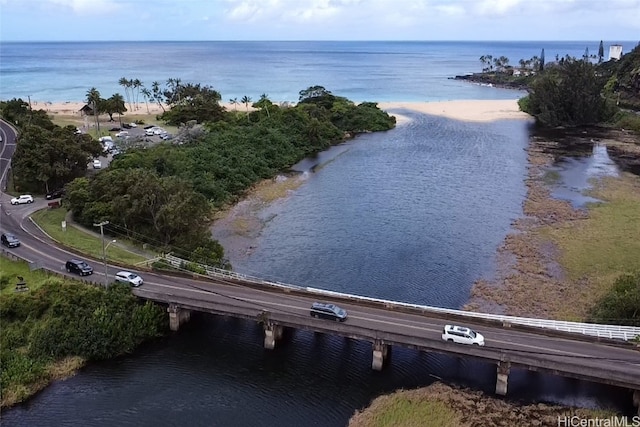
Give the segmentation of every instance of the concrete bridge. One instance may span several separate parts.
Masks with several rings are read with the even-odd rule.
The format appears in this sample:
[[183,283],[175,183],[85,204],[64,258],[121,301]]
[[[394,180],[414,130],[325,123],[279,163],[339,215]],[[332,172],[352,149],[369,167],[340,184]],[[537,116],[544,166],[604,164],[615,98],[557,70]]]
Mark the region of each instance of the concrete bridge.
[[[502,320],[469,316],[469,313],[375,299],[280,284],[268,286],[236,277],[223,278],[212,278],[207,281],[176,279],[173,283],[159,287],[148,282],[133,291],[138,297],[166,305],[170,316],[171,330],[178,330],[181,324],[189,320],[191,312],[195,311],[247,319],[262,323],[264,330],[264,348],[273,349],[281,338],[285,328],[301,329],[371,342],[372,346],[372,369],[381,370],[393,345],[419,350],[479,359],[496,365],[496,393],[502,395],[507,393],[510,368],[516,367],[627,388],[633,392],[634,404],[640,402],[640,360],[640,348],[621,339],[599,337],[584,333],[576,333],[509,322],[506,315]],[[442,341],[441,335],[444,324],[460,324],[477,330],[485,336],[486,345],[482,347],[457,344]],[[309,311],[312,303],[318,301],[333,302],[348,310],[349,316],[346,322],[334,322],[311,317]],[[640,335],[640,328],[630,328],[619,333]]]

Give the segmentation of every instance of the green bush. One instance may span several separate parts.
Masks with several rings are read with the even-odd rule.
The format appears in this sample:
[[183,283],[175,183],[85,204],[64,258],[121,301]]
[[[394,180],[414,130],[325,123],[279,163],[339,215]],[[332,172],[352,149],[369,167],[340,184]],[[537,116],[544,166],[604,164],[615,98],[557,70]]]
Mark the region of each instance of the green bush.
[[640,272],[634,272],[636,273],[624,274],[617,278],[612,288],[597,304],[592,311],[592,318],[595,322],[634,326],[640,326]]

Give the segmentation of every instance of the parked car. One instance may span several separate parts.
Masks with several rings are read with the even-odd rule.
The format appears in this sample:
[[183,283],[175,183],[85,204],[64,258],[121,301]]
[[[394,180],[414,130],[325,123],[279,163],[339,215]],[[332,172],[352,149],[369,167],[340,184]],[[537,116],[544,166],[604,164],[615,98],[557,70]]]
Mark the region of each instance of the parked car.
[[145,130],[145,135],[148,136],[153,136],[154,134],[154,130],[151,128]]
[[84,276],[93,274],[93,268],[89,264],[82,260],[73,259],[66,261],[65,267],[67,272],[77,274],[81,276]]
[[93,162],[93,169],[101,169],[102,165],[101,161],[98,159],[94,159]]
[[137,124],[134,122],[130,122],[132,123],[129,123],[130,128],[137,128]]
[[107,141],[109,141],[113,142],[113,140],[111,136],[103,136],[99,138],[98,137],[98,141],[103,143]]
[[20,246],[20,241],[13,234],[9,233],[3,233],[0,238],[1,241],[3,245],[8,247],[10,248],[14,248]]
[[14,205],[29,203],[33,203],[33,197],[30,195],[20,195],[19,197],[15,197],[11,199],[11,204]]
[[319,318],[336,321],[345,321],[347,318],[347,312],[343,309],[333,304],[316,302],[313,303],[310,311],[310,315],[315,318]]
[[56,199],[62,197],[62,196],[64,193],[64,189],[62,188],[58,188],[46,194],[45,198],[48,200]]
[[134,273],[126,271],[121,271],[115,274],[115,280],[118,282],[127,283],[135,287],[143,285],[143,280],[141,277]]
[[114,132],[122,131],[121,130],[121,128],[119,127],[113,127],[109,129],[109,131]]
[[452,325],[445,325],[443,329],[442,338],[444,341],[473,345],[484,346],[485,344],[484,336],[479,333],[474,331],[469,328],[460,326]]
[[129,135],[129,132],[127,131],[121,131],[115,134],[116,138],[123,138]]

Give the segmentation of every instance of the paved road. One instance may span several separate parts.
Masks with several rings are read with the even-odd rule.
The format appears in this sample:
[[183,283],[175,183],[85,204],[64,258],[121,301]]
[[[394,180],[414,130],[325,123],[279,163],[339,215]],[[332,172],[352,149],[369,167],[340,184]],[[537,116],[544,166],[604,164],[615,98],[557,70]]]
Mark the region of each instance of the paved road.
[[[477,350],[489,352],[503,350],[511,353],[534,355],[549,361],[562,361],[595,371],[607,371],[618,377],[623,377],[640,388],[640,351],[632,347],[621,347],[566,337],[548,336],[537,333],[476,323],[470,319],[464,324],[484,333],[486,341],[486,348]],[[145,284],[133,292],[143,297],[158,294],[215,305],[230,305],[246,309],[257,314],[263,311],[286,314],[300,319],[301,326],[308,324],[330,329],[338,326],[326,321],[311,319],[309,315],[309,307],[318,298],[311,295],[292,295],[266,289],[240,286],[224,280],[202,281],[161,275],[139,271],[140,275],[145,279]],[[44,268],[65,274],[63,265],[67,259],[78,256],[56,246],[27,218],[33,211],[46,206],[46,200],[38,199],[31,205],[11,206],[8,202],[9,196],[1,193],[0,230],[13,232],[22,242],[21,246],[9,251]],[[435,316],[399,312],[372,307],[366,307],[353,303],[340,303],[349,313],[349,318],[344,325],[412,336],[438,341],[445,321]],[[105,279],[101,262],[88,260],[93,265],[95,273],[89,279],[103,284]],[[109,280],[122,268],[108,266]],[[465,345],[447,344],[456,352],[464,351]]]
[[8,176],[11,159],[15,151],[16,146],[15,142],[16,136],[14,129],[2,120],[0,120],[0,135],[2,138],[2,142],[0,142],[0,189],[4,192],[6,189],[6,181]]

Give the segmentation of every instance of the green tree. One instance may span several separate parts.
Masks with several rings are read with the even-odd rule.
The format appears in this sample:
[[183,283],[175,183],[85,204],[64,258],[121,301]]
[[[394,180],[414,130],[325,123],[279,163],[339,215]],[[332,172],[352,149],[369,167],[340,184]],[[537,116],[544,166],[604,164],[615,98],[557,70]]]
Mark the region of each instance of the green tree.
[[132,86],[135,90],[135,109],[138,110],[139,108],[139,96],[141,87],[143,87],[143,83],[138,79],[137,78],[131,81]]
[[12,162],[14,176],[17,185],[23,188],[38,191],[48,192],[51,188],[60,186],[85,173],[89,159],[100,154],[102,150],[101,144],[86,134],[75,135],[75,127],[69,126],[64,128],[56,127],[51,131],[41,127],[33,126],[21,128],[20,142],[17,146]]
[[152,99],[152,95],[151,91],[147,88],[146,87],[142,89],[141,92],[143,96],[146,107],[147,113],[148,114],[150,114],[148,101],[151,99]]
[[238,101],[237,97],[233,98],[232,98],[229,100],[230,104],[234,106],[234,110],[237,111],[237,106],[239,102]]
[[562,125],[575,126],[599,123],[607,119],[613,112],[608,108],[605,98],[601,96],[605,81],[603,76],[597,72],[592,62],[566,57],[555,67],[548,69],[531,83],[528,96],[519,103],[523,110],[536,117],[537,121],[546,126],[553,127]]
[[603,62],[604,54],[604,48],[603,41],[601,40],[599,45],[598,54],[598,63],[602,63]]
[[252,98],[246,95],[242,97],[241,102],[245,105],[246,111],[246,115],[248,121],[249,119],[249,112],[248,107],[252,100]]
[[86,94],[87,103],[92,106],[93,113],[96,123],[96,128],[99,135],[100,132],[99,119],[99,115],[102,107],[103,107],[101,98],[100,93],[94,86]]
[[122,76],[119,80],[119,85],[123,87],[125,91],[125,94],[126,100],[129,105],[129,110],[132,110],[130,92],[129,90],[131,86],[131,84],[130,80]]
[[623,274],[616,279],[611,290],[604,295],[597,303],[592,310],[592,320],[596,322],[623,325],[636,326],[640,326],[640,271],[635,273]]
[[268,95],[263,93],[260,97],[259,101],[253,104],[253,107],[258,108],[265,111],[267,115],[267,117],[270,117],[269,107],[273,106],[273,104],[269,98],[268,99]]
[[125,113],[127,110],[125,105],[125,101],[121,94],[117,93],[113,95],[103,103],[104,107],[104,111],[109,115],[110,121],[113,121],[113,114],[118,114],[120,126],[122,126],[121,115]]
[[158,104],[164,113],[166,111],[163,104],[163,98],[164,96],[162,90],[161,91],[159,82],[156,81],[152,82],[152,91],[153,97]]

